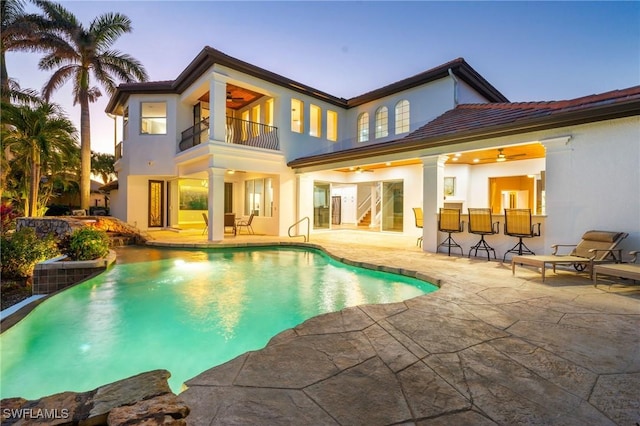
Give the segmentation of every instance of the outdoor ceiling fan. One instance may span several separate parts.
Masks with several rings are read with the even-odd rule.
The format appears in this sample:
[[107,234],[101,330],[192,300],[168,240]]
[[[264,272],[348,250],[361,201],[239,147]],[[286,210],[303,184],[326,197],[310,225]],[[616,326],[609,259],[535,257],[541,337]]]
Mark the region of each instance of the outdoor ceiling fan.
[[228,102],[237,102],[244,101],[244,98],[242,97],[233,97],[231,91],[227,91],[226,96],[227,103]]
[[511,155],[506,155],[503,148],[499,148],[496,157],[483,158],[481,161],[492,160],[494,160],[498,162],[502,162],[508,160],[510,160],[514,158],[522,156],[526,156],[526,153],[523,153]]
[[374,172],[374,170],[372,169],[366,169],[362,167],[358,166],[359,167],[351,168],[355,173],[370,172]]

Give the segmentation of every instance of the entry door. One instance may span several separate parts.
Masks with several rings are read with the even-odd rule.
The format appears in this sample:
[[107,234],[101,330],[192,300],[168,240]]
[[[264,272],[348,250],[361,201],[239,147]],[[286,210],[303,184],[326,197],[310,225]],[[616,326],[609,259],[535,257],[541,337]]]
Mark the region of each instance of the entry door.
[[341,223],[341,214],[342,200],[341,202],[342,197],[340,196],[332,196],[332,204],[331,209],[332,221],[332,225],[340,225]]
[[149,180],[148,185],[148,227],[162,227],[164,222],[164,181]]

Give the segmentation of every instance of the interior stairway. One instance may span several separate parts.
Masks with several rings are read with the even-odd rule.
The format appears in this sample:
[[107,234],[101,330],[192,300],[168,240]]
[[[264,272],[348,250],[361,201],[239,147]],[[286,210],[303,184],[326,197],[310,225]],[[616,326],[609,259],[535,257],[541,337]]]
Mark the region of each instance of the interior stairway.
[[371,212],[370,208],[367,212],[358,223],[358,226],[361,227],[369,227],[371,223]]

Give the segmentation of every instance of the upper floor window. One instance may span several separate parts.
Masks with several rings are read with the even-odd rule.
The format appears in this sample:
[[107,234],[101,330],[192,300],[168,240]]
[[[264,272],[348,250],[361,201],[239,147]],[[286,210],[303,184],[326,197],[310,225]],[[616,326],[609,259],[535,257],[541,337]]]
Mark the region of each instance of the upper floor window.
[[338,115],[336,111],[327,110],[327,139],[331,141],[337,141],[338,133]]
[[304,113],[303,109],[305,104],[300,100],[296,99],[291,99],[291,132],[302,133],[304,128],[303,123],[304,117]]
[[375,135],[376,139],[388,136],[388,108],[383,106],[377,109],[375,115]]
[[166,102],[141,102],[141,123],[140,130],[142,134],[167,134],[167,111]]
[[358,138],[358,142],[364,142],[369,140],[369,115],[366,111],[358,116],[357,127]]
[[124,108],[123,117],[123,125],[122,123],[123,129],[123,139],[127,140],[128,136],[128,130],[129,112],[129,108],[128,106]]
[[410,114],[410,106],[409,101],[405,100],[400,100],[395,106],[395,134],[399,134],[409,132]]
[[321,137],[322,117],[321,119],[322,112],[320,107],[312,104],[310,104],[310,125],[309,123],[310,128],[309,132],[310,136]]
[[274,124],[274,100],[272,99],[268,99],[266,103],[265,116],[265,123],[269,126],[273,126]]

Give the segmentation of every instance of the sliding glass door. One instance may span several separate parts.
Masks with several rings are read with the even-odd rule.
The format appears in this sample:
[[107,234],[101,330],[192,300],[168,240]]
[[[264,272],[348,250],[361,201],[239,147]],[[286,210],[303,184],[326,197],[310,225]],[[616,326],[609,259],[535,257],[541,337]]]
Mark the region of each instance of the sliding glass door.
[[382,199],[382,230],[384,231],[403,232],[403,214],[404,210],[403,181],[391,181],[387,182],[383,182]]

